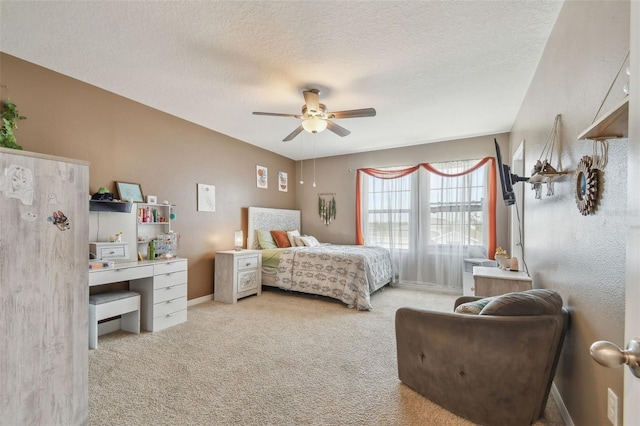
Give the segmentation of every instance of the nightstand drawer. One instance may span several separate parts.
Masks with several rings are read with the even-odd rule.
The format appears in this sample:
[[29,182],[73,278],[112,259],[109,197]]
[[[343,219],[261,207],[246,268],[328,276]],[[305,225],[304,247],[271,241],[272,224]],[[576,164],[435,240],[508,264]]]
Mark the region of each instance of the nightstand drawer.
[[258,285],[257,272],[256,270],[250,270],[248,271],[238,272],[237,277],[237,292],[241,293],[248,290],[256,289]]
[[154,310],[155,308],[155,304],[169,300],[185,296],[187,295],[187,286],[188,285],[184,284],[161,288],[154,290]]
[[236,260],[236,266],[238,270],[250,269],[254,269],[258,267],[258,256],[253,255],[251,256],[246,256],[238,257]]
[[183,284],[187,283],[187,271],[182,271],[174,272],[161,275],[156,275],[154,278],[154,289],[159,289],[170,286],[178,284]]

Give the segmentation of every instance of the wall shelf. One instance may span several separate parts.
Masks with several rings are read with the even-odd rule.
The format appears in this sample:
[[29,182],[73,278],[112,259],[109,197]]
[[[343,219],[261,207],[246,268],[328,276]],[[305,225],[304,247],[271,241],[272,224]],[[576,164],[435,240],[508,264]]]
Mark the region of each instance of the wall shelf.
[[604,115],[578,136],[577,140],[588,139],[607,139],[628,138],[628,111],[629,97],[627,96],[617,105],[610,111]]
[[91,211],[96,211],[126,213],[130,213],[132,208],[132,203],[128,202],[112,201],[90,200],[89,209]]

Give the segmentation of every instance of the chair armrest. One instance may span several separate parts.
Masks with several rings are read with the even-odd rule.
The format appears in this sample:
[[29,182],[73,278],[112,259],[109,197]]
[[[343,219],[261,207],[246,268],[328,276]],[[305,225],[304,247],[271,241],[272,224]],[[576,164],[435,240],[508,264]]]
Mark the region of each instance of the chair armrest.
[[454,304],[454,311],[460,304],[476,301],[482,299],[486,297],[466,296],[462,296],[458,298],[457,298]]

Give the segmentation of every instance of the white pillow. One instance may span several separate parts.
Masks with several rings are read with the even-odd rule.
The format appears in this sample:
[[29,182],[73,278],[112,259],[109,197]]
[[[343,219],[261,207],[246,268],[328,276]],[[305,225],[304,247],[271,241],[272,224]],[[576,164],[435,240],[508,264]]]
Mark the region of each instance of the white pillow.
[[303,246],[312,247],[319,246],[320,244],[316,238],[311,236],[300,236],[302,237],[297,237],[295,238],[296,242],[299,246]]
[[306,246],[305,241],[304,242],[305,237],[297,236],[295,238],[294,236],[295,245],[298,246]]
[[295,229],[297,230],[287,231],[287,236],[289,240],[291,246],[293,247],[297,246],[295,239],[295,237],[300,237],[300,235],[299,230]]
[[305,237],[311,241],[313,247],[314,246],[318,246],[322,244],[313,236],[309,235],[305,236]]

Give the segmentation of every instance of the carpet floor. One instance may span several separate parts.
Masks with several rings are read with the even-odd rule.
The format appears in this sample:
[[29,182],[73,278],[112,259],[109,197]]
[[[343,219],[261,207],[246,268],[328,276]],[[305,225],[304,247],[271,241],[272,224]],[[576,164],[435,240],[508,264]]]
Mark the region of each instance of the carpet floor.
[[[399,288],[385,288],[372,295],[373,311],[357,311],[329,299],[288,293],[277,290],[264,290],[261,296],[251,296],[232,305],[211,301],[188,307],[188,322],[159,332],[136,335],[118,331],[100,337],[98,350],[89,350],[89,425],[418,425],[473,425],[467,421],[445,410],[406,387],[397,378],[394,319],[395,311],[401,306],[412,306],[435,310],[451,311],[456,296]],[[536,425],[553,426],[563,424],[556,405],[551,397],[544,416]]]

